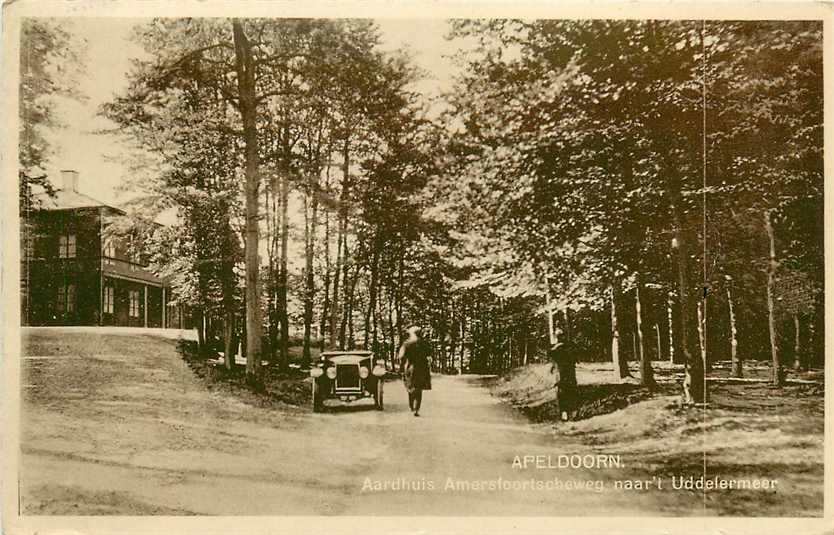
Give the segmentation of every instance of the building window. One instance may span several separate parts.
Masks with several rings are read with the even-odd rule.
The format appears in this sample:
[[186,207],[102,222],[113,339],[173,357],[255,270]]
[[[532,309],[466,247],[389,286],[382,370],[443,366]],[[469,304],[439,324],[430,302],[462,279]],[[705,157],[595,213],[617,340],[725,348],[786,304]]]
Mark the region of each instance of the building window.
[[73,234],[69,234],[67,235],[63,235],[59,237],[59,258],[76,258],[76,236]]
[[109,314],[113,314],[114,310],[114,286],[105,286],[104,293],[103,312]]
[[108,239],[105,243],[104,252],[104,260],[105,264],[109,265],[113,265],[113,260],[115,257],[115,247],[112,239]]
[[76,306],[76,286],[72,283],[67,285],[58,287],[58,292],[56,302],[56,311],[61,314],[66,313],[71,313],[75,312]]
[[137,290],[129,290],[129,316],[137,318],[139,317],[139,297],[140,292]]

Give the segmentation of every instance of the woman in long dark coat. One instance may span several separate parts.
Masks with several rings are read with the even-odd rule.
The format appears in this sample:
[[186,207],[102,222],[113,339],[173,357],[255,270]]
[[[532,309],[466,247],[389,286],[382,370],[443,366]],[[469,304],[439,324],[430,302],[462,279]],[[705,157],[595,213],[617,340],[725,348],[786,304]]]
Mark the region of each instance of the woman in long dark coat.
[[427,341],[422,336],[422,330],[418,327],[412,327],[408,329],[409,337],[402,345],[399,352],[400,368],[409,399],[409,406],[415,416],[419,416],[419,411],[421,407],[423,390],[431,390],[430,364],[431,348]]
[[557,341],[548,351],[548,356],[552,363],[550,371],[552,375],[558,372],[556,385],[558,389],[557,398],[562,420],[568,420],[577,407],[579,397],[575,366],[576,360],[576,347],[568,340],[558,342],[558,338],[562,335],[562,330],[557,328]]

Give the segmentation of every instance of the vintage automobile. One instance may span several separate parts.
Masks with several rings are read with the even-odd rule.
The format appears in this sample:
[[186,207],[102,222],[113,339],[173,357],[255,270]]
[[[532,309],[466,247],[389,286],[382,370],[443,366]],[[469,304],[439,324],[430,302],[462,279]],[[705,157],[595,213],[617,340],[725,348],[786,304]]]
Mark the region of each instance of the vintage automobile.
[[313,412],[321,412],[326,406],[338,406],[366,399],[372,399],[377,410],[383,410],[384,377],[386,373],[385,363],[383,359],[374,360],[372,352],[355,350],[353,351],[329,351],[321,353],[320,362],[311,368]]

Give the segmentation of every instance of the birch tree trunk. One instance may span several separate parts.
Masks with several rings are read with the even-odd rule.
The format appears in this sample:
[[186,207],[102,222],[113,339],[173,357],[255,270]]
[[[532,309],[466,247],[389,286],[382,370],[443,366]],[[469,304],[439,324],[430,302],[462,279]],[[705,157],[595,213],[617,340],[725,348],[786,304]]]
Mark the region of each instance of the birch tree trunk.
[[555,345],[558,341],[555,330],[554,317],[554,312],[549,288],[546,293],[546,306],[548,327],[549,341],[551,346]]
[[697,329],[699,345],[699,349],[702,361],[704,365],[705,372],[707,368],[706,365],[707,360],[706,351],[706,345],[704,327],[704,316],[703,310],[705,302],[706,301],[700,300],[697,305]]
[[640,365],[641,385],[645,387],[651,388],[655,385],[650,355],[645,347],[645,339],[643,331],[641,296],[642,279],[639,273],[636,274],[635,297],[636,338],[637,339],[638,353]]
[[776,386],[781,386],[783,383],[783,372],[780,360],[776,328],[774,288],[775,282],[775,274],[778,264],[776,254],[774,230],[772,224],[770,209],[764,212],[764,223],[769,245],[769,257],[767,273],[767,284],[766,288],[767,294],[768,318],[769,333],[771,349],[772,365],[772,383]]
[[204,320],[204,315],[202,307],[198,306],[194,313],[195,324],[197,332],[198,352],[200,355],[204,354],[206,347],[206,340]]
[[743,376],[743,367],[737,351],[738,347],[736,321],[731,290],[729,286],[727,288],[727,293],[729,316],[731,343],[731,373],[733,377],[740,378]]

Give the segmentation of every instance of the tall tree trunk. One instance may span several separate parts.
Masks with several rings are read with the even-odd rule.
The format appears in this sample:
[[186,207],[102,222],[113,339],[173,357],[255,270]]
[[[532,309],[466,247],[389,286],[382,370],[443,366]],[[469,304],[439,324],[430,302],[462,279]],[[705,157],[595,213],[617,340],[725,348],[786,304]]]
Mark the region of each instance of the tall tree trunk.
[[[288,304],[288,245],[289,223],[288,211],[289,191],[289,168],[285,161],[283,176],[281,178],[281,247],[278,289],[278,305],[281,335],[279,342],[279,369],[284,370],[288,369],[289,361],[289,327]],[[289,156],[289,132],[285,130],[284,139],[285,155]]]
[[554,313],[555,313],[549,288],[548,288],[546,292],[546,306],[547,320],[549,340],[550,345],[552,346],[558,343],[558,339],[556,331],[556,326],[554,320]]
[[267,298],[269,359],[272,364],[276,364],[280,327],[277,296],[278,272],[278,259],[280,238],[279,234],[280,220],[280,196],[277,185],[277,178],[273,175],[267,183],[266,205],[267,209],[268,250],[268,283],[267,287],[268,299]]
[[[247,322],[243,321],[241,327],[241,355],[247,355],[248,353],[246,345],[247,345],[247,334],[246,323]],[[245,308],[246,304],[244,299],[244,316],[245,314]]]
[[318,183],[312,185],[311,213],[309,223],[305,225],[305,232],[307,236],[305,243],[306,248],[305,255],[305,290],[304,313],[304,332],[303,357],[305,362],[310,362],[311,358],[311,334],[314,311],[315,285],[314,260],[315,252],[315,239],[317,231],[318,203]]
[[234,366],[235,354],[234,340],[235,318],[234,310],[224,309],[224,361],[225,367],[230,371]]
[[528,362],[529,346],[529,323],[525,323],[524,333],[523,338],[523,350],[522,363],[521,361],[522,366],[527,366]]
[[342,312],[340,320],[339,335],[339,348],[343,350],[347,348],[347,319],[349,314],[351,314],[349,298],[350,293],[350,284],[348,256],[348,251],[345,235],[345,241],[343,255],[343,265],[342,280],[343,292],[341,308]]
[[800,336],[801,334],[801,327],[799,315],[795,312],[793,315],[794,332],[795,336],[794,341],[794,361],[793,366],[794,370],[798,370],[802,369],[801,346]]
[[375,303],[372,309],[373,314],[372,323],[372,332],[371,349],[376,357],[379,352],[379,322],[378,315],[380,306],[379,291],[379,286],[375,291],[377,295],[374,301]]
[[[228,225],[228,219],[227,221],[226,238],[223,249],[223,254],[221,278],[222,298],[224,313],[224,345],[225,367],[230,370],[234,367],[235,351],[234,342],[235,320],[236,311],[235,300],[235,282],[233,248],[236,238],[232,230]],[[228,217],[228,211],[225,216]]]
[[329,345],[331,349],[336,349],[338,331],[337,324],[340,314],[340,284],[342,257],[342,242],[344,238],[340,216],[337,220],[337,243],[336,252],[337,256],[333,276],[333,285],[329,323]]
[[655,321],[654,328],[655,326],[655,331],[657,346],[657,360],[663,360],[662,351],[662,344],[659,324]]
[[450,345],[447,357],[448,359],[444,365],[445,371],[448,372],[454,368],[454,360],[458,345],[460,332],[459,325],[458,312],[456,308],[454,299],[452,297],[451,302],[450,340]]
[[507,369],[512,369],[513,365],[513,339],[514,333],[511,325],[505,333],[505,337],[507,345],[506,358],[502,364],[502,368]]
[[699,302],[700,309],[701,314],[699,318],[701,351],[702,357],[704,364],[705,373],[708,373],[712,371],[712,363],[710,358],[710,354],[708,350],[708,344],[707,321],[709,301],[707,299],[707,294],[705,294],[703,298]]
[[371,323],[377,304],[378,280],[380,246],[380,230],[377,229],[374,236],[373,243],[373,249],[370,270],[369,293],[369,300],[364,320],[364,345],[365,349],[369,349],[369,342],[371,341],[372,329]]
[[652,389],[655,385],[650,355],[645,347],[645,339],[643,331],[642,315],[641,310],[641,296],[642,280],[641,276],[638,272],[636,275],[635,297],[636,338],[641,374],[641,385]]
[[206,338],[205,329],[204,314],[202,306],[198,306],[195,310],[194,315],[195,324],[197,332],[198,352],[199,355],[204,355],[206,350]]
[[611,356],[614,369],[614,379],[619,382],[621,380],[631,376],[625,356],[620,349],[620,334],[618,317],[616,304],[620,295],[620,291],[619,280],[611,286]]
[[704,312],[705,300],[699,300],[696,307],[697,317],[697,328],[699,347],[701,358],[704,364],[705,371],[707,371],[707,364],[706,344],[704,326]]
[[688,265],[688,249],[682,225],[681,190],[681,185],[679,177],[673,177],[668,185],[673,223],[673,237],[676,253],[676,258],[679,307],[680,311],[680,330],[681,345],[685,363],[684,396],[686,402],[697,403],[704,403],[707,399],[707,393],[705,381],[704,364],[701,356],[694,353],[691,337],[692,327],[691,315],[692,311],[692,291],[690,287]]
[[728,284],[727,289],[727,298],[728,302],[731,350],[731,373],[733,377],[740,378],[743,376],[743,366],[738,354],[737,328],[732,295],[730,286]]
[[351,181],[350,172],[350,135],[349,133],[345,135],[342,151],[343,157],[342,180],[342,188],[340,200],[339,218],[340,232],[342,236],[342,274],[341,274],[343,290],[342,307],[342,321],[339,333],[339,344],[341,349],[345,349],[346,339],[346,326],[345,319],[348,313],[348,296],[351,292],[349,281],[349,268],[352,261],[349,255],[348,240],[347,234],[348,230],[348,207],[350,200]]
[[255,79],[255,66],[250,43],[243,29],[242,21],[234,18],[232,22],[235,51],[235,62],[238,85],[239,101],[245,147],[246,209],[245,232],[245,246],[247,355],[246,375],[251,379],[258,375],[262,350],[261,344],[262,328],[260,302],[259,271],[260,267],[258,254],[259,238],[259,154],[257,124],[257,109]]
[[390,285],[386,286],[387,306],[387,315],[389,331],[388,335],[389,351],[389,359],[393,367],[394,364],[394,358],[397,351],[398,350],[396,342],[396,335],[394,323],[394,296]]
[[[320,351],[324,351],[326,343],[325,333],[327,329],[330,311],[330,284],[331,272],[330,229],[330,216],[329,212],[325,211],[325,235],[324,239],[325,247],[325,269],[323,285],[324,294],[322,312],[320,324]],[[329,177],[326,181],[326,187],[329,187]],[[327,337],[331,334],[327,332]]]
[[769,257],[767,273],[767,284],[766,288],[767,294],[768,318],[769,333],[771,349],[772,365],[772,383],[776,386],[782,386],[784,376],[780,359],[777,339],[775,301],[774,294],[775,276],[778,265],[776,253],[774,229],[772,225],[771,212],[769,209],[764,212],[764,222],[769,244]]
[[401,251],[399,255],[398,261],[397,282],[395,294],[395,305],[396,327],[397,343],[398,347],[402,343],[403,325],[403,314],[402,310],[403,302],[402,296],[404,276],[404,252]]
[[[466,348],[466,323],[467,325],[466,307],[462,312],[461,320],[460,325],[461,332],[460,336],[461,340],[460,344],[459,363],[459,374],[463,374],[463,361],[465,356]],[[471,329],[470,331],[470,337],[471,335]]]
[[355,291],[358,280],[360,277],[361,267],[357,262],[354,276],[350,278],[351,282],[349,286],[349,291],[346,300],[346,313],[343,318],[343,332],[346,338],[346,348],[351,350],[355,349],[356,343],[353,317],[355,301]]
[[670,363],[674,363],[675,357],[675,340],[674,333],[673,310],[673,292],[669,292],[667,298],[667,315],[669,343],[669,359]]

